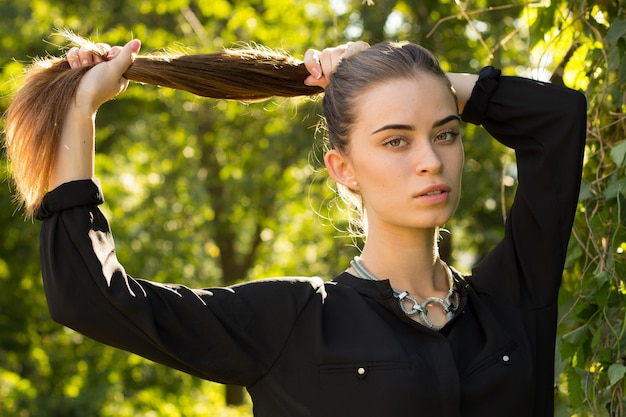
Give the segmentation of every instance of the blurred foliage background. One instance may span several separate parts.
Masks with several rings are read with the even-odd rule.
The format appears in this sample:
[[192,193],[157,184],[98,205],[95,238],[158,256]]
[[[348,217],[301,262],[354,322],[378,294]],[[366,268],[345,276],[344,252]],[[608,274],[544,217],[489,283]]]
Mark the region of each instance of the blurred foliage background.
[[[589,101],[589,124],[583,184],[561,292],[555,392],[557,416],[623,416],[626,384],[625,256],[626,246],[626,8],[616,0],[581,1],[453,0],[348,0],[312,1],[288,0],[136,1],[108,0],[0,0],[0,112],[6,110],[24,69],[35,57],[63,54],[65,43],[53,32],[64,27],[93,40],[119,45],[136,36],[144,42],[142,51],[209,52],[244,43],[256,43],[302,57],[307,48],[322,48],[353,40],[411,40],[434,50],[447,71],[476,72],[487,63],[502,68],[505,74],[527,76],[583,90]],[[359,244],[346,235],[346,214],[334,201],[331,183],[321,168],[318,126],[320,99],[281,99],[252,104],[200,99],[183,92],[132,84],[126,93],[100,109],[97,124],[97,174],[103,182],[107,201],[104,208],[112,221],[120,259],[134,276],[198,287],[222,285],[269,276],[316,275],[329,279],[345,268]],[[0,415],[25,417],[88,416],[251,416],[251,405],[240,389],[202,381],[92,341],[49,320],[38,265],[38,223],[25,220],[13,202],[5,155],[0,156]],[[464,196],[455,219],[447,225],[446,257],[465,273],[501,238],[505,208],[516,188],[514,155],[488,138],[482,128],[467,126],[465,134],[466,160]]]

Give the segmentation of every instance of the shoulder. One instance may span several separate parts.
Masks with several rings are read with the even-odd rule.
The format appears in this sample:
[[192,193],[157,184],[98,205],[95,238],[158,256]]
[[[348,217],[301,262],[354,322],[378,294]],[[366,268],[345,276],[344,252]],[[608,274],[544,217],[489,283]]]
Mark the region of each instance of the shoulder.
[[274,301],[283,303],[289,300],[299,303],[305,303],[313,297],[317,295],[325,296],[325,284],[323,279],[319,277],[288,276],[284,277],[268,278],[250,281],[229,287],[229,290],[239,295],[244,298],[261,298],[265,300]]
[[264,287],[273,288],[301,289],[305,290],[310,289],[316,290],[324,287],[325,282],[322,278],[314,276],[315,277],[297,276],[286,276],[280,277],[266,278],[250,281],[232,286],[232,288],[242,288],[252,286],[255,288],[260,288]]

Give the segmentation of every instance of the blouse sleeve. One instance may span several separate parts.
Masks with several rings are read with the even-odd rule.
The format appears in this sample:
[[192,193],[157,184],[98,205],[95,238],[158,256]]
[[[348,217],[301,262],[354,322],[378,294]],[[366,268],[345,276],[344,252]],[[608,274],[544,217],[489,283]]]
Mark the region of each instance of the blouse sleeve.
[[152,360],[202,378],[219,382],[250,386],[268,370],[276,359],[298,315],[307,303],[321,297],[324,290],[320,279],[295,278],[257,281],[233,287],[197,290],[178,285],[163,284],[131,278],[116,258],[114,242],[108,222],[97,206],[103,202],[102,190],[96,180],[82,180],[63,184],[46,195],[37,216],[42,221],[40,254],[44,286],[51,316],[54,320],[98,341],[141,355]]
[[566,253],[578,199],[586,134],[586,100],[583,94],[570,89],[523,78],[501,76],[500,71],[488,66],[482,70],[464,111],[463,120],[481,125],[498,141],[515,150],[519,181],[514,201],[507,216],[504,239],[475,267],[472,278],[476,287],[482,292],[496,296],[507,293],[509,299],[528,308],[541,308],[556,302],[564,265]]

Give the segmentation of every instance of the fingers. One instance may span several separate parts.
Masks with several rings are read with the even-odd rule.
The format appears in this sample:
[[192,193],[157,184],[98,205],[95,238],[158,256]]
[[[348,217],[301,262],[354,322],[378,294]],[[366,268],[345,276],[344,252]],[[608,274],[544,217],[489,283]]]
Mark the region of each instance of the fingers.
[[348,48],[348,44],[344,44],[333,48],[327,48],[322,51],[319,56],[319,61],[322,68],[322,72],[325,76],[329,76],[333,73],[337,66],[341,61],[343,55]]
[[341,58],[347,47],[347,45],[342,45],[340,46],[331,48],[327,48],[322,51],[312,50],[308,50],[305,54],[305,66],[311,74],[305,81],[305,85],[318,86],[325,88],[328,84],[330,80],[330,76],[341,60]]
[[121,76],[128,68],[134,61],[136,57],[141,46],[141,42],[137,39],[129,41],[123,48],[113,50],[113,56],[108,55],[110,65],[118,71]]
[[124,75],[136,57],[141,45],[139,40],[132,40],[122,47],[118,46],[114,47],[102,46],[102,52],[95,52],[87,48],[74,48],[68,52],[68,62],[76,68],[81,68],[85,62],[89,69],[82,77],[76,95],[76,104],[94,113],[100,105],[125,91],[129,82]]
[[140,47],[140,42],[137,40],[133,40],[123,47],[119,46],[112,47],[104,43],[99,43],[95,44],[91,43],[86,44],[79,47],[74,47],[69,50],[66,55],[70,68],[74,69],[86,66],[90,66],[114,59],[121,54],[124,55],[124,59],[118,65],[127,67],[133,62]]
[[107,52],[106,57],[106,59],[109,60],[113,59],[122,51],[123,47],[121,46],[114,46]]
[[88,66],[103,62],[105,61],[108,53],[111,49],[110,45],[103,43],[87,43],[78,47],[74,47],[69,50],[66,55],[69,64],[72,69],[79,68],[83,66]]
[[305,53],[304,62],[305,66],[311,75],[305,79],[304,84],[312,86],[319,86],[325,88],[328,84],[330,80],[330,76],[342,60],[348,58],[369,47],[368,43],[361,41],[356,42],[351,42],[335,47],[327,48],[320,52],[316,50],[310,49]]
[[320,51],[312,49],[306,51],[304,58],[304,64],[307,69],[312,76],[316,79],[321,78],[322,74],[322,69],[319,60]]
[[75,47],[73,47],[67,52],[66,57],[67,60],[69,64],[71,69],[79,68],[81,65],[81,61],[79,55],[79,48]]
[[318,86],[325,87],[326,83],[321,79],[323,75],[321,65],[319,59],[320,51],[310,49],[306,51],[304,58],[304,63],[305,67],[311,75],[306,78],[304,82],[305,85],[314,86]]
[[322,51],[312,50],[308,50],[305,54],[304,62],[306,67],[311,75],[305,79],[304,84],[311,86],[318,86],[325,88],[328,84],[330,80],[329,76],[330,76],[340,61],[341,56],[345,50],[345,46],[342,46],[334,48],[327,48]]
[[115,79],[117,76],[118,90],[112,95],[114,96],[125,91],[128,85],[128,80],[123,77],[128,68],[134,61],[140,48],[141,44],[139,40],[135,39],[129,42],[123,47],[117,47],[111,50],[113,52],[107,58],[109,59],[105,65],[111,70],[111,76]]
[[342,55],[342,59],[346,59],[364,50],[369,48],[370,46],[367,42],[361,41],[357,41],[355,42],[351,42],[347,44],[347,48],[343,56]]

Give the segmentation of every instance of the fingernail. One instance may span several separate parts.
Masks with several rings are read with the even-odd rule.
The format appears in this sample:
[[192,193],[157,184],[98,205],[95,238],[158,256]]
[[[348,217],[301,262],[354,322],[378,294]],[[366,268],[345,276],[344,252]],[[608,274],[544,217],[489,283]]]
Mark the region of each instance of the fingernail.
[[317,67],[313,67],[311,71],[312,74],[316,79],[320,79],[322,77],[322,73],[321,72]]
[[137,39],[134,39],[129,42],[129,45],[134,52],[137,53],[139,50],[141,46],[141,42]]

